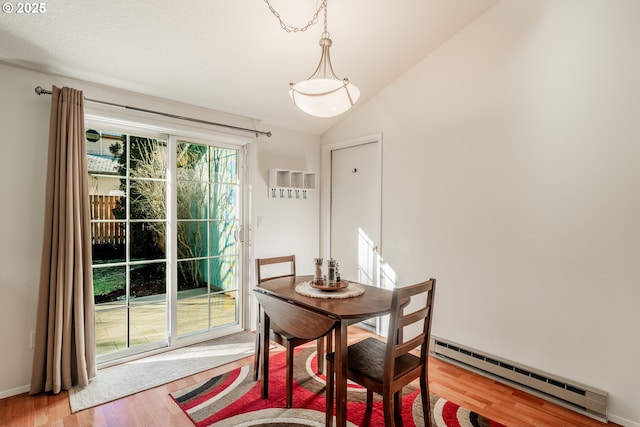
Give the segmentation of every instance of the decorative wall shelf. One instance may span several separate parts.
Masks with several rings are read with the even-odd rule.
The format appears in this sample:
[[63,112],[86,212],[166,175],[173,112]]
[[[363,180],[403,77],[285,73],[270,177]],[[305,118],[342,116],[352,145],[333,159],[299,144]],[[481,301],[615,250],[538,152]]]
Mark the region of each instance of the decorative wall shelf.
[[308,191],[316,190],[316,174],[311,172],[291,170],[287,169],[269,169],[269,197],[274,198],[306,199]]

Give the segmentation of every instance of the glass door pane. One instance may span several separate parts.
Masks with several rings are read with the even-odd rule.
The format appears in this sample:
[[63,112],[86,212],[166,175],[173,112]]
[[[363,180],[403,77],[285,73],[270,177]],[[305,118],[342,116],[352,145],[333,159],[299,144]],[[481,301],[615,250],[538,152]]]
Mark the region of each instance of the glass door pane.
[[239,201],[238,150],[183,141],[178,141],[176,148],[177,190],[177,270],[178,274],[177,293],[177,331],[179,336],[208,331],[217,327],[238,323],[239,256],[240,252],[237,240],[240,208]]
[[167,345],[167,256],[166,252],[167,196],[167,141],[159,138],[98,131],[100,138],[92,144],[88,142],[87,157],[90,191],[94,292],[97,354],[102,361]]

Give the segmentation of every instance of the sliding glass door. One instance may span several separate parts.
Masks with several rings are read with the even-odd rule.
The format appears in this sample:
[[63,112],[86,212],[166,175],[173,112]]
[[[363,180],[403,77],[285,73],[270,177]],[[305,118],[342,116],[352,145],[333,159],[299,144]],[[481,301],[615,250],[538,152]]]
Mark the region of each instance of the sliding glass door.
[[222,146],[208,141],[196,143],[170,136],[91,129],[87,134],[87,157],[90,193],[97,352],[99,361],[105,361],[176,344],[181,337],[207,336],[220,327],[239,324],[241,246],[238,241],[241,206],[241,183],[239,169],[242,152],[239,148]]

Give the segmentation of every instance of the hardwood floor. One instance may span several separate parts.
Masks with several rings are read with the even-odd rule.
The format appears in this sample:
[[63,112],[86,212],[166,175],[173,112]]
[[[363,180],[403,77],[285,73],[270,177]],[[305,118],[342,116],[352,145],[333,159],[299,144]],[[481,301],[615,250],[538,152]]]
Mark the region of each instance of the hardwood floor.
[[[169,396],[170,393],[208,379],[213,376],[253,362],[253,356],[206,371],[109,403],[73,414],[70,413],[68,393],[64,391],[58,395],[43,394],[35,396],[23,394],[0,400],[0,426],[22,427],[41,426],[162,426],[189,427],[194,426]],[[508,426],[518,427],[523,426],[548,427],[567,426],[583,427],[608,426],[613,427],[617,424],[605,424],[463,369],[431,357],[429,366],[430,392]],[[351,326],[349,340],[358,341],[371,333]],[[283,350],[279,347],[272,352]]]

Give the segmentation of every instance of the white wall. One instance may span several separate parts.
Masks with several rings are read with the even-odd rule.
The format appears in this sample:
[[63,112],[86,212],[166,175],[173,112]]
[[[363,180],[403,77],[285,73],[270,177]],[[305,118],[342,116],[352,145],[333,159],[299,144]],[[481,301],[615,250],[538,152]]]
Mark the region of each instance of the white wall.
[[254,145],[258,159],[256,163],[253,192],[252,227],[254,241],[253,254],[255,258],[259,258],[292,254],[296,255],[296,266],[298,274],[313,274],[315,257],[319,256],[319,191],[308,191],[308,199],[268,198],[268,170],[274,168],[313,172],[320,176],[320,145],[318,136],[307,136],[294,132],[279,130],[269,139]]
[[[319,138],[274,128],[268,128],[240,117],[117,90],[0,64],[0,134],[1,138],[0,173],[0,193],[4,206],[1,211],[0,232],[0,358],[0,398],[28,391],[33,353],[29,346],[29,332],[35,329],[36,306],[41,256],[47,147],[51,98],[34,94],[34,88],[40,85],[50,90],[52,83],[60,87],[69,86],[83,90],[86,97],[240,126],[273,131],[271,139],[263,137],[249,145],[250,171],[254,185],[252,205],[253,212],[264,217],[263,227],[255,229],[253,247],[256,256],[265,256],[283,252],[296,252],[302,272],[311,272],[311,264],[318,251],[319,203],[316,195],[305,201],[276,201],[267,199],[266,180],[267,169],[273,167],[319,170]],[[165,120],[141,115],[150,121],[161,123]],[[254,139],[245,133],[236,134],[245,138]],[[213,128],[220,133],[224,129]]]
[[503,0],[322,137],[324,145],[377,132],[383,133],[383,219],[382,256],[397,273],[403,285],[433,276],[439,280],[433,334],[610,392],[609,419],[624,425],[640,426],[640,308],[640,190],[640,2],[633,0],[597,1],[569,0]]
[[[269,169],[285,169],[320,173],[320,142],[318,136],[308,136],[280,129],[269,139],[250,147],[250,158],[255,166],[252,181],[251,231],[253,244],[251,248],[250,283],[249,290],[251,293],[256,284],[255,259],[294,254],[296,258],[296,274],[313,274],[315,257],[319,255],[319,210],[320,198],[318,190],[307,192],[308,199],[269,198]],[[247,325],[255,331],[257,316],[250,315]],[[250,313],[256,313],[257,302],[252,295]],[[284,274],[286,271],[278,272],[273,271],[269,274]]]
[[29,334],[35,327],[35,314],[40,266],[44,214],[45,182],[50,101],[44,100],[35,95],[33,88],[40,83],[28,73],[0,65],[0,133],[1,137],[0,176],[0,196],[4,202],[1,210],[0,233],[0,324],[0,397],[25,391],[22,386],[30,384],[31,364],[34,352],[30,349]]

